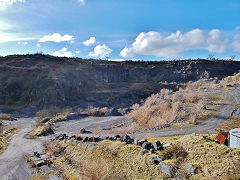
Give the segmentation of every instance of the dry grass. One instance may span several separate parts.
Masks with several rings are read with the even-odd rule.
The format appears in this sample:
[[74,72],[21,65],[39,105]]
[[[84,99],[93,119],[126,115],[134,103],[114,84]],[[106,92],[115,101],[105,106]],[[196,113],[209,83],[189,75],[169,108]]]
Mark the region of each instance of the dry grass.
[[236,128],[240,128],[240,117],[237,118],[237,117],[230,116],[228,120],[223,122],[224,123],[218,124],[217,129],[219,130],[217,131],[222,131],[227,132],[232,129]]
[[28,138],[33,139],[39,136],[46,136],[50,134],[53,134],[54,133],[53,129],[54,130],[53,124],[49,123],[46,123],[38,126],[34,126],[32,131],[27,135]]
[[66,175],[65,179],[117,179],[167,179],[167,176],[160,172],[155,165],[150,163],[150,157],[157,156],[164,158],[163,162],[174,167],[179,173],[184,172],[183,166],[186,164],[192,164],[198,168],[198,174],[191,176],[190,174],[187,178],[194,179],[231,179],[238,179],[240,176],[240,150],[228,148],[227,146],[217,143],[216,138],[217,134],[204,134],[200,135],[192,134],[192,135],[165,137],[150,137],[146,139],[150,142],[153,142],[159,140],[163,143],[173,143],[169,147],[162,151],[157,152],[153,154],[149,152],[144,155],[139,155],[143,148],[133,145],[124,145],[120,142],[104,141],[100,142],[98,146],[93,146],[86,143],[84,144],[74,141],[56,141],[55,143],[51,143],[50,146],[53,146],[52,150],[58,152],[60,148],[64,149],[54,161],[54,166],[59,167],[62,172]]
[[4,114],[0,114],[0,120],[7,120],[11,119],[11,115],[6,113],[2,113]]
[[7,138],[12,135],[16,133],[17,131],[17,129],[13,128],[9,129],[6,129],[2,131],[4,132],[0,133],[0,154],[1,154],[6,150],[7,146]]
[[97,107],[95,108],[89,108],[86,113],[87,114],[91,116],[104,116],[108,110],[108,108],[106,107],[101,108]]
[[52,106],[50,107],[37,112],[36,115],[39,118],[37,119],[41,119],[46,118],[46,117],[51,119],[52,118],[59,116],[66,116],[72,112],[72,110],[73,109],[69,108],[62,109],[55,106]]

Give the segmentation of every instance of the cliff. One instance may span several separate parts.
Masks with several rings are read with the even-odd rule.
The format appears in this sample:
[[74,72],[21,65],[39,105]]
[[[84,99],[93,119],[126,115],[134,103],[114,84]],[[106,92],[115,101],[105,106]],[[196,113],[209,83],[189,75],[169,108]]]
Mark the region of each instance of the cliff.
[[[17,55],[2,57],[0,59],[0,106],[20,109],[32,106],[39,108],[43,108],[51,105],[55,105],[61,107],[86,107],[90,105],[95,106],[124,106],[132,104],[141,100],[147,97],[153,93],[157,93],[163,88],[169,88],[176,89],[179,83],[184,83],[190,81],[195,81],[201,78],[208,78],[215,77],[222,78],[236,73],[240,68],[240,62],[232,61],[214,60],[216,61],[200,60],[166,61],[154,62],[134,62],[130,61],[122,62],[116,62],[100,60],[87,60],[75,58],[61,58],[38,54],[33,55]],[[164,83],[166,81],[169,83]]]

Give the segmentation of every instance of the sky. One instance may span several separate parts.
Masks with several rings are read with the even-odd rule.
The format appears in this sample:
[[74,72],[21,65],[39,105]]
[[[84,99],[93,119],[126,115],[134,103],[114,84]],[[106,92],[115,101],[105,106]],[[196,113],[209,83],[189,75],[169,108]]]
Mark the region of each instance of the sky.
[[203,0],[199,1],[187,0],[75,0],[0,0],[0,55],[4,56],[12,54],[21,54],[43,52],[41,53],[57,56],[75,57],[101,59],[122,60],[144,60],[148,61],[196,58],[207,58],[210,54],[217,58],[228,58],[233,55],[240,60],[240,0]]

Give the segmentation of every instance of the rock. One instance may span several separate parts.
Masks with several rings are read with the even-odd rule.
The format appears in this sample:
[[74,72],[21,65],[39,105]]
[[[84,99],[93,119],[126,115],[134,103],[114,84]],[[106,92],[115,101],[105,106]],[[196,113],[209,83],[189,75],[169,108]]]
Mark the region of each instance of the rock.
[[88,137],[84,137],[83,140],[83,142],[87,142],[91,140],[92,139]]
[[130,136],[126,134],[126,135],[123,136],[123,142],[126,142],[126,144],[128,140],[132,138]]
[[123,145],[124,143],[124,145],[128,143],[124,142],[122,142]]
[[187,164],[184,166],[184,170],[189,173],[193,175],[196,174],[196,170],[198,169],[191,164]]
[[116,135],[115,138],[117,140],[121,140],[121,136],[120,135]]
[[77,139],[75,140],[79,141],[83,140],[83,138],[79,136],[75,138]]
[[145,149],[146,150],[141,151],[140,154],[141,155],[143,155],[147,153],[149,151]]
[[109,139],[108,135],[106,138],[105,136],[105,140],[109,140]]
[[114,141],[115,139],[115,137],[109,137],[109,140]]
[[65,139],[67,137],[66,134],[62,134],[58,136],[55,138],[61,141]]
[[143,140],[139,140],[137,144],[137,145],[142,147],[142,144],[145,142],[149,142],[145,139],[141,139]]
[[0,126],[4,125],[3,124],[1,120],[0,122]]
[[40,154],[38,152],[34,152],[34,156],[38,158],[41,158]]
[[101,140],[100,136],[94,136],[96,137],[92,137],[92,139],[93,141],[91,142],[97,142],[101,141]]
[[144,142],[142,145],[143,148],[147,150],[150,150],[152,148],[152,144],[148,142]]
[[72,136],[71,136],[67,139],[72,140],[76,140],[76,136],[74,135]]
[[173,177],[174,175],[174,171],[172,167],[162,162],[160,162],[159,165],[158,169],[162,172],[166,174],[170,177]]
[[163,147],[160,141],[157,141],[153,143],[153,146],[156,151],[159,150],[163,150]]
[[159,164],[160,160],[161,162],[162,160],[160,157],[156,156],[154,157],[153,157],[149,160],[154,164]]
[[135,139],[130,139],[132,138],[128,139],[126,143],[129,144],[133,144],[134,140]]
[[82,134],[86,133],[86,131],[83,127],[80,131]]
[[134,139],[134,144],[137,145],[138,145],[138,143],[139,139],[137,138]]
[[169,144],[165,144],[164,143],[163,148],[165,148],[171,145],[171,143],[167,143]]
[[40,121],[41,123],[45,123],[51,120],[50,119],[50,118],[47,117],[45,118]]

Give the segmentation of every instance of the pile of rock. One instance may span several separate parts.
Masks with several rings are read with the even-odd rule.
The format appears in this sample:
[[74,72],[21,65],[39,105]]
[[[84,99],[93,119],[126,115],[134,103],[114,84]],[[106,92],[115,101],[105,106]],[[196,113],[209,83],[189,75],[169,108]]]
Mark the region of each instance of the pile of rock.
[[30,163],[32,167],[40,167],[46,165],[51,164],[52,161],[48,155],[49,154],[41,154],[37,152],[35,152],[31,155],[30,155],[27,161],[29,162],[27,163]]

